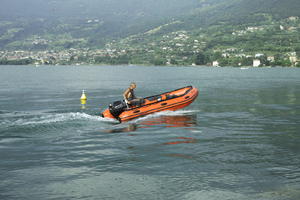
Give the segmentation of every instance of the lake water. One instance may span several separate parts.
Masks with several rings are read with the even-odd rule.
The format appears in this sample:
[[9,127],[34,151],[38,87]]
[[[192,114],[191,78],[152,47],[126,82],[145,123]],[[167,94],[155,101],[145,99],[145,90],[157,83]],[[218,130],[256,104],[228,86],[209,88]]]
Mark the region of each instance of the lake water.
[[[35,67],[24,66],[1,66],[0,78],[0,199],[27,199],[31,200],[50,199],[130,199],[231,200],[255,199],[268,200],[300,200],[300,69],[290,68],[252,68],[244,70],[237,68],[184,67],[80,66]],[[120,99],[124,91],[133,80],[137,83],[137,96],[149,96],[189,85],[197,87],[200,92],[194,103],[180,111],[159,113],[121,124],[99,117],[101,111],[105,109],[110,102]],[[82,88],[86,90],[88,100],[84,109],[79,100]]]

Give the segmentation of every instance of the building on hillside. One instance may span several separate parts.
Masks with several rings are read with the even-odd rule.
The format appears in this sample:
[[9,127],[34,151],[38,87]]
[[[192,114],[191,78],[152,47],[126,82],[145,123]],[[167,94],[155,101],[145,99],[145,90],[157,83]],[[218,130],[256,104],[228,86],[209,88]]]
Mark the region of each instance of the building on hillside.
[[185,44],[177,43],[174,45],[178,47],[183,47],[184,45]]
[[255,53],[255,58],[258,58],[263,56],[265,55],[261,53],[257,53],[256,55]]
[[230,56],[230,54],[226,53],[222,53],[222,57],[225,58],[231,57]]
[[268,56],[267,59],[269,62],[274,62],[275,61],[275,57],[273,56]]
[[288,19],[291,21],[295,21],[299,19],[299,17],[297,16],[290,16]]
[[293,66],[296,65],[297,61],[297,56],[290,56],[289,59]]
[[295,52],[291,52],[287,53],[289,56],[297,56],[297,53]]
[[265,29],[262,27],[247,27],[247,29],[246,30],[250,32],[261,31]]
[[213,61],[212,66],[217,67],[219,66],[219,62],[217,61]]
[[18,60],[20,58],[17,56],[13,55],[11,56],[7,56],[6,59],[10,61],[11,60]]
[[258,59],[254,59],[253,62],[253,67],[257,67],[261,66],[261,61]]
[[246,57],[246,55],[244,54],[236,54],[235,57],[242,58]]
[[287,30],[290,31],[297,31],[297,27],[295,27],[291,26],[293,27],[288,27]]

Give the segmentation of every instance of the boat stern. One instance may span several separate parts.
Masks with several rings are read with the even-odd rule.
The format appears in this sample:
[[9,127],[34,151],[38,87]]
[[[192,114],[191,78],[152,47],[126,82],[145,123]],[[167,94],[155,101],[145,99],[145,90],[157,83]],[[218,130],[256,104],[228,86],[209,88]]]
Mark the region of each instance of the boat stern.
[[104,118],[108,118],[115,119],[115,118],[111,113],[108,108],[107,110],[106,108],[106,110],[102,112],[101,116]]

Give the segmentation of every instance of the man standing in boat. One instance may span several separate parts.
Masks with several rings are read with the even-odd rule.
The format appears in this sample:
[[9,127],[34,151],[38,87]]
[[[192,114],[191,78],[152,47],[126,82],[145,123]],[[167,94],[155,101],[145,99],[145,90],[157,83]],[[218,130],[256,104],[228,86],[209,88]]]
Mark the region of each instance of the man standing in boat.
[[134,93],[134,89],[136,88],[136,85],[133,81],[130,85],[130,86],[123,94],[124,99],[127,104],[134,106],[141,106],[142,102],[143,104],[143,99],[141,98],[137,98]]

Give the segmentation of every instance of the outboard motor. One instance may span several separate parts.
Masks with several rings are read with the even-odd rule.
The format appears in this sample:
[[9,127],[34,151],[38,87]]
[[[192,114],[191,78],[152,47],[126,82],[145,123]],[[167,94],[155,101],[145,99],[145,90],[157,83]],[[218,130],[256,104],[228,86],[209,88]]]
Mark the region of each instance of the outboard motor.
[[116,101],[109,105],[109,110],[112,115],[116,118],[120,117],[119,116],[127,107],[126,103],[123,101]]

